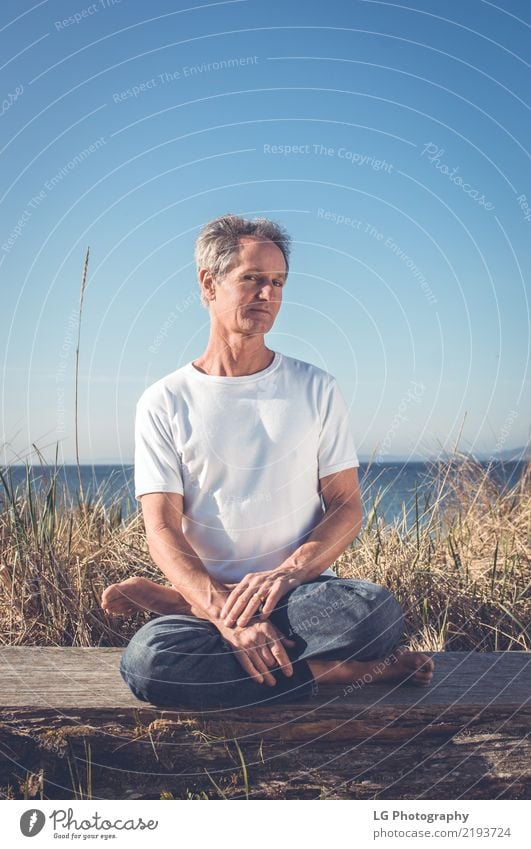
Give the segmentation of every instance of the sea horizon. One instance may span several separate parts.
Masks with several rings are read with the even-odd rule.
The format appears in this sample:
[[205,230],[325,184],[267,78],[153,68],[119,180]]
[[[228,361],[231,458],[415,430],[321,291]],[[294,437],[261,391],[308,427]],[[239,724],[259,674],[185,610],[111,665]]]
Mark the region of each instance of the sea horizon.
[[[42,490],[50,486],[54,473],[63,495],[63,501],[72,505],[79,491],[80,478],[84,497],[90,499],[98,495],[106,508],[119,499],[123,517],[127,518],[141,507],[134,494],[134,463],[107,463],[67,463],[54,465],[34,464],[18,464],[0,469],[3,477],[7,479],[15,491],[25,484],[29,468],[32,490]],[[362,497],[364,521],[371,512],[376,500],[378,515],[388,523],[402,518],[405,510],[408,517],[407,524],[414,524],[417,510],[424,514],[427,504],[432,502],[430,490],[435,484],[438,463],[445,465],[443,460],[420,461],[416,460],[401,461],[388,459],[379,463],[360,459],[359,475]],[[514,486],[526,466],[527,460],[476,460],[504,489]],[[5,500],[5,486],[0,478],[0,506]],[[458,457],[454,463],[466,458]]]

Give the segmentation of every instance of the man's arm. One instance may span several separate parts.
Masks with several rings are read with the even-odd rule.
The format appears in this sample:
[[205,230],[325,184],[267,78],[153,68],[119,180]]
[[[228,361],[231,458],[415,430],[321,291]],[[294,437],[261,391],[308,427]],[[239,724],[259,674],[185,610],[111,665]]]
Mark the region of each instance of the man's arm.
[[276,568],[266,572],[253,573],[246,575],[228,596],[222,610],[222,618],[228,628],[236,624],[245,628],[263,601],[261,618],[266,619],[283,596],[301,584],[312,581],[328,568],[356,537],[362,527],[362,509],[357,466],[320,478],[320,491],[325,502],[326,512],[307,540]]
[[215,624],[220,618],[220,612],[226,599],[228,591],[224,584],[214,579],[208,572],[197,554],[187,541],[182,531],[183,496],[178,493],[162,492],[155,492],[142,495],[141,500],[149,552],[153,560],[173,586],[191,605],[204,611],[206,617]]
[[362,508],[357,466],[324,477],[319,481],[320,489],[326,508],[326,512],[307,540],[299,547],[278,567],[271,572],[288,570],[300,577],[303,584],[316,578],[340,556],[348,545],[358,536],[362,526]]
[[177,493],[156,492],[142,495],[141,500],[149,551],[152,558],[167,578],[192,606],[202,610],[206,616],[217,628],[233,650],[238,661],[251,678],[258,682],[273,686],[277,683],[269,668],[278,665],[287,676],[293,675],[293,669],[285,644],[294,646],[294,642],[280,633],[271,622],[259,622],[242,629],[227,629],[221,620],[220,612],[230,589],[211,577],[197,554],[186,540],[182,531],[183,496]]

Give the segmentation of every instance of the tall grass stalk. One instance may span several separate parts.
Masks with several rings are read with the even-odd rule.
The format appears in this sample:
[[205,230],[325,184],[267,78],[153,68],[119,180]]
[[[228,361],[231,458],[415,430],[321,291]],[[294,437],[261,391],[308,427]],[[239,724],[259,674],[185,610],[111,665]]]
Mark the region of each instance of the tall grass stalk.
[[78,330],[76,349],[75,370],[75,441],[76,461],[78,472],[80,494],[83,495],[83,487],[80,469],[79,452],[78,415],[78,396],[79,374],[79,357],[80,345],[81,325],[83,306],[84,294],[86,286],[90,250],[88,246],[86,253],[80,291],[79,309]]

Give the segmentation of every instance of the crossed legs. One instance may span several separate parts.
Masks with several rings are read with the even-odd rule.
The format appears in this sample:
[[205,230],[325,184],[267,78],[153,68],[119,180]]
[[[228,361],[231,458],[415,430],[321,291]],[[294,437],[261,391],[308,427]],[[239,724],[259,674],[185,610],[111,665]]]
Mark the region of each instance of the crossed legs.
[[194,610],[174,588],[161,586],[143,578],[133,578],[106,588],[102,598],[102,608],[111,614],[127,615],[144,608],[162,615],[142,627],[133,638],[122,658],[122,675],[138,698],[165,703],[214,704],[219,698],[224,704],[249,703],[273,699],[286,701],[314,693],[318,684],[366,682],[396,680],[423,686],[431,682],[434,665],[431,657],[420,652],[410,652],[400,642],[403,636],[403,617],[398,601],[384,588],[369,582],[326,577],[300,586],[279,602],[270,618],[280,631],[296,641],[296,648],[289,651],[296,674],[290,679],[279,670],[272,670],[277,684],[273,687],[251,681],[213,624],[206,620],[201,611]]

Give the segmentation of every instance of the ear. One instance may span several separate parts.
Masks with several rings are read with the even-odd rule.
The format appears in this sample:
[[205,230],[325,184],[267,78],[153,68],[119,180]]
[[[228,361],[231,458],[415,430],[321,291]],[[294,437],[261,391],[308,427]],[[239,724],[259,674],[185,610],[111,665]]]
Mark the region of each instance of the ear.
[[201,268],[198,273],[198,278],[203,292],[208,302],[215,300],[216,295],[215,290],[215,283],[214,278],[210,270],[205,268]]

